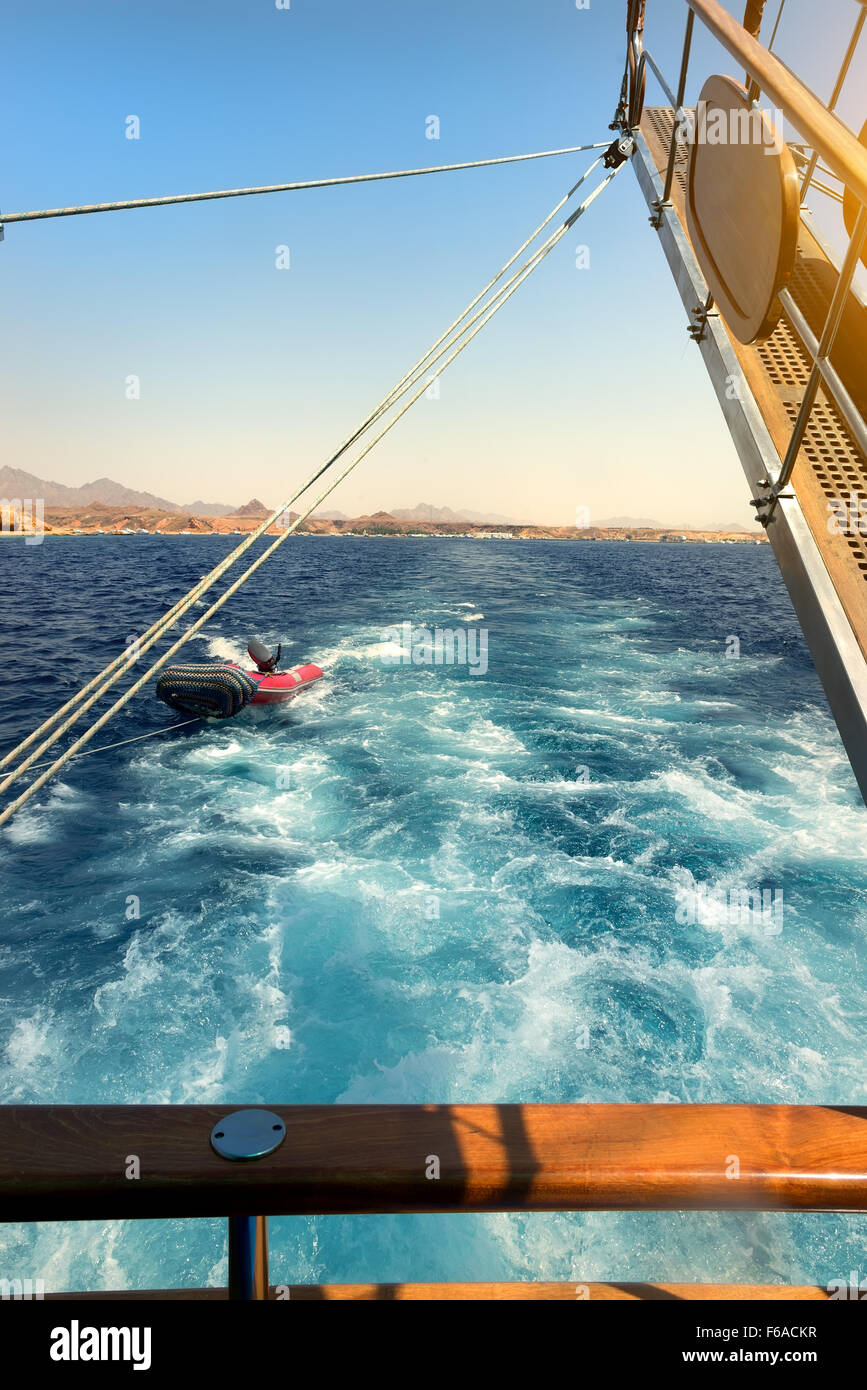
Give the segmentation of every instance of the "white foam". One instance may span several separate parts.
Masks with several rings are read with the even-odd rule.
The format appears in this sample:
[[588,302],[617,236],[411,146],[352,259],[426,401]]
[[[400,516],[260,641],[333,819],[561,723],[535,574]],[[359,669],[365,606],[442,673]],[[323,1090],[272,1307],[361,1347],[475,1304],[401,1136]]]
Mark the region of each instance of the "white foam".
[[[81,814],[87,799],[86,793],[80,788],[75,788],[64,782],[55,780],[47,786],[44,792],[45,801],[27,803],[2,829],[4,834],[12,845],[38,844],[50,842],[57,833],[55,814],[59,812],[66,814],[71,811]],[[23,788],[24,782],[15,787],[17,791]]]
[[32,1070],[43,1058],[55,1056],[57,1049],[57,1041],[52,1035],[53,1030],[51,1016],[41,1007],[32,1016],[18,1019],[15,1023],[5,1049],[5,1059],[14,1070]]
[[221,636],[206,638],[206,648],[208,657],[223,661],[233,662],[243,665],[250,665],[250,659],[245,645],[236,640]]

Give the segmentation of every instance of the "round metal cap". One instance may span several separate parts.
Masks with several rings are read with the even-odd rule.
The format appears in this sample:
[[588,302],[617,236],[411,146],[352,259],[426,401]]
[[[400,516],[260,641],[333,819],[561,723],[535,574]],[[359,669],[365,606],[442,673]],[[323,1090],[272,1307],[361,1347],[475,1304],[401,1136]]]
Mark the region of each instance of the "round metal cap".
[[276,1113],[261,1109],[247,1109],[229,1113],[214,1126],[210,1137],[212,1146],[222,1157],[232,1160],[247,1160],[260,1158],[275,1150],[282,1143],[286,1133],[285,1125]]

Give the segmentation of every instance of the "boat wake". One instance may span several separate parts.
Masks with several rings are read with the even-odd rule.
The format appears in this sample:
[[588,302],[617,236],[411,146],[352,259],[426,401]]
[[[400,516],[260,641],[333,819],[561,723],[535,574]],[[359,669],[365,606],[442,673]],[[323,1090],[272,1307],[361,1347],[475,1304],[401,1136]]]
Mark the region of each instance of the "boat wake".
[[[92,758],[12,823],[0,840],[1,867],[11,886],[0,936],[0,1098],[7,1102],[748,1101],[866,1103],[861,1040],[867,1004],[862,805],[767,551],[694,547],[628,547],[502,543],[489,558],[472,542],[366,543],[341,562],[338,541],[299,542],[282,593],[270,591],[264,614],[231,610],[193,659],[241,660],[247,630],[288,631],[287,663],[319,657],[326,677],[291,703],[135,745],[120,759]],[[275,1219],[271,1239],[273,1277],[279,1281],[538,1278],[826,1281],[865,1264],[864,1230],[855,1218],[775,1214],[623,1214]],[[7,1227],[0,1238],[3,1267],[33,1269],[49,1288],[163,1286],[225,1281],[223,1223],[116,1223],[101,1228]],[[445,627],[456,612],[485,613],[491,641],[489,673],[381,661],[383,592],[390,620]],[[761,640],[739,662],[725,659],[725,639],[759,589],[774,608]],[[286,621],[286,604],[324,590],[328,596],[297,625]],[[728,578],[723,612],[705,599],[721,567]],[[675,611],[668,591],[672,563],[682,566]],[[357,568],[377,565],[378,591]]]

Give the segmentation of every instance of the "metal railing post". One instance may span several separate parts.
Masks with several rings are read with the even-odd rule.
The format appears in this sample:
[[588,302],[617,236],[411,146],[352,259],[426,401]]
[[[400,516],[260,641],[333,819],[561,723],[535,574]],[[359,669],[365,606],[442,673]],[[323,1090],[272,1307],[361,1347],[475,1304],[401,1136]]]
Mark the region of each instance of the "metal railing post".
[[228,1220],[228,1277],[229,1299],[233,1301],[267,1301],[269,1285],[267,1233],[267,1216],[231,1216]]
[[[267,1216],[231,1215],[228,1219],[228,1286],[230,1301],[266,1301],[269,1293]],[[286,1125],[275,1112],[257,1108],[250,1108],[225,1115],[215,1124],[211,1132],[211,1146],[223,1159],[242,1164],[258,1161],[271,1154],[281,1146],[286,1136]]]
[[694,12],[690,9],[687,17],[682,55],[681,69],[679,79],[668,163],[662,199],[658,206],[659,211],[670,203],[670,196],[674,173],[677,148],[678,123],[682,111],[685,94],[695,17]]

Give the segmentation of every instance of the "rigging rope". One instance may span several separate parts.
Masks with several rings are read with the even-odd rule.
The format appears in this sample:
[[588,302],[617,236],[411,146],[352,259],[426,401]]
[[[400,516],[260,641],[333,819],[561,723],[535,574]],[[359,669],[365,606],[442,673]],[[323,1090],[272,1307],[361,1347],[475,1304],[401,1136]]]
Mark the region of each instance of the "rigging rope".
[[602,147],[608,142],[600,142],[595,144],[430,167],[294,182],[275,185],[166,196],[7,214],[0,213],[0,226],[22,222],[96,213],[194,202],[310,189],[417,176],[441,172],[448,172],[564,155]]
[[[21,755],[43,734],[69,713],[69,719],[48,738],[18,767],[0,781],[0,794],[65,732],[103,694],[135,665],[140,655],[179,621],[184,614],[289,508],[311,486],[410,388],[423,371],[430,371],[436,360],[449,346],[448,339],[460,324],[555,216],[600,163],[598,158],[585,171],[567,193],[496,273],[484,288],[464,309],[439,338],[396,384],[361,424],[282,506],[278,508],[213,569],[204,576],[163,615],[155,621],[130,649],[126,649],[35,730],[0,760],[0,770]],[[93,698],[82,704],[84,697],[96,690]]]
[[[150,738],[159,736],[184,727],[190,724],[202,722],[202,716],[196,716],[190,719],[173,724],[106,745],[102,745],[94,749],[90,749],[83,753],[76,754],[72,760],[76,760]],[[31,770],[50,765],[49,763],[37,763]]]
[[772,51],[778,30],[783,14],[785,8],[786,0],[781,0],[776,18],[768,45],[768,52]]
[[[429,381],[425,381],[418,390],[347,466],[305,512],[297,517],[190,627],[40,776],[0,813],[0,827],[4,824],[74,757],[78,752],[151,678],[188,641],[192,638],[246,581],[325,500],[421,396],[428,389]],[[566,234],[614,177],[622,165],[617,165],[563,223],[528,259],[520,268],[464,326],[452,341],[459,343],[440,366],[439,371],[445,371]],[[58,728],[49,740],[14,771],[1,786],[6,786],[34,762],[46,746],[60,736],[74,720],[70,719]],[[81,713],[99,698],[100,690],[84,703]],[[437,355],[441,357],[453,344],[449,342]],[[119,672],[105,685],[104,690],[123,673]],[[158,639],[155,635],[147,642],[148,647]],[[431,355],[432,348],[421,361],[425,363]],[[318,477],[330,463],[319,470]],[[501,277],[502,270],[491,283]],[[520,254],[519,250],[507,265]]]

